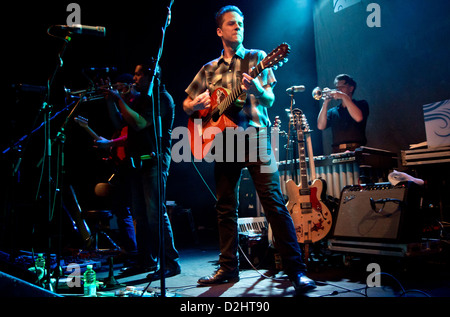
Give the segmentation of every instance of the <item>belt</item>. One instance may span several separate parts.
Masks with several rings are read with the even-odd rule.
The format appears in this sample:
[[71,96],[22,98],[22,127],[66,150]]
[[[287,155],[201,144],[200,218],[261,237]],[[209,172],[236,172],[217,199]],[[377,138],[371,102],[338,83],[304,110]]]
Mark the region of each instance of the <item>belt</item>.
[[141,155],[140,158],[141,161],[153,159],[154,155],[154,154],[150,155]]
[[132,156],[130,157],[131,165],[134,168],[138,167],[137,166],[136,162],[137,163],[142,167],[142,165],[141,165],[143,161],[152,160],[155,156],[155,154],[153,152],[152,154],[144,155],[138,156],[140,157],[134,157]]

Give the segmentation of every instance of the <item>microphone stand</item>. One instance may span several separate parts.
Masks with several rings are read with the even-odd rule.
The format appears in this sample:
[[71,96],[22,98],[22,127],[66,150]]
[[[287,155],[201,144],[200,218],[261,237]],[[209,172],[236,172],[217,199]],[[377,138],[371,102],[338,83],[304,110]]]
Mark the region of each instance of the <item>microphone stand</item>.
[[[153,73],[149,87],[148,96],[152,98],[155,77],[158,82],[157,90],[156,117],[155,116],[155,109],[153,109],[154,126],[156,133],[156,140],[157,176],[158,196],[159,232],[160,236],[159,247],[160,275],[161,273],[160,279],[161,297],[166,297],[165,282],[165,243],[164,212],[163,203],[161,192],[165,190],[164,185],[162,182],[162,154],[161,150],[162,138],[161,115],[160,110],[160,81],[157,77],[159,66],[159,62],[162,55],[166,30],[171,21],[171,10],[174,0],[171,0],[168,8],[168,12],[165,24],[162,30],[162,38],[161,43],[153,69]],[[144,291],[144,293],[151,283],[151,280],[147,287]]]
[[286,166],[288,158],[290,158],[290,160],[291,178],[298,184],[298,178],[296,166],[296,158],[294,148],[295,143],[296,145],[296,138],[291,139],[293,136],[291,132],[293,107],[295,104],[294,94],[293,91],[287,93],[289,94],[291,101],[290,99],[289,119],[287,136],[286,155]]
[[[44,114],[44,128],[45,142],[44,146],[46,150],[43,165],[47,165],[47,179],[48,183],[47,185],[48,223],[47,223],[49,232],[48,235],[48,239],[46,265],[47,274],[45,287],[50,291],[52,287],[50,278],[51,264],[51,252],[52,244],[50,230],[53,213],[52,185],[51,168],[51,159],[52,155],[51,150],[51,130],[50,126],[51,120],[51,113],[52,107],[50,104],[50,91],[55,78],[59,70],[63,65],[63,60],[62,58],[66,50],[68,45],[71,40],[70,33],[68,33],[65,38],[63,38],[64,43],[58,55],[58,62],[55,69],[47,81],[47,92],[41,110]],[[59,263],[56,263],[57,270],[59,271]]]
[[57,166],[56,175],[57,175],[55,185],[55,197],[59,192],[58,221],[58,245],[57,250],[55,274],[56,278],[56,289],[58,286],[58,282],[61,274],[60,267],[61,246],[62,230],[62,221],[63,197],[64,186],[65,166],[65,143],[66,139],[65,128],[70,120],[73,116],[80,105],[83,101],[83,97],[80,97],[66,118],[56,136],[54,142],[57,142],[57,150],[58,154],[57,158],[58,162]]
[[[15,213],[14,208],[16,201],[16,192],[17,186],[21,181],[20,170],[20,166],[23,160],[24,155],[27,150],[33,135],[38,132],[43,128],[46,128],[45,123],[54,119],[58,117],[62,113],[68,109],[74,103],[67,105],[61,110],[57,112],[45,122],[38,123],[38,118],[43,108],[39,109],[39,113],[36,117],[33,124],[30,132],[26,134],[21,137],[10,146],[3,150],[1,154],[6,154],[9,152],[14,152],[17,156],[15,158],[15,162],[12,166],[11,179],[12,183],[11,188],[11,194],[9,195],[11,200],[7,207],[11,214]],[[11,261],[16,258],[17,254],[15,247],[15,241],[14,235],[11,235],[11,240],[10,249],[12,253]],[[15,232],[16,223],[12,222],[11,228],[12,232]],[[37,165],[40,166],[43,162],[45,158],[43,156]]]

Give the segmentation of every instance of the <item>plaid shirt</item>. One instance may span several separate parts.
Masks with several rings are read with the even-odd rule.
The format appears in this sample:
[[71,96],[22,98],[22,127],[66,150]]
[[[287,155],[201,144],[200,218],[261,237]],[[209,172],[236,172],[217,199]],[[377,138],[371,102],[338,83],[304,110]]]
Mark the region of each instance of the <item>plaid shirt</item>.
[[[223,51],[220,57],[209,62],[202,67],[186,90],[185,90],[189,97],[193,99],[208,89],[211,94],[218,88],[221,87],[231,90],[241,84],[242,78],[242,73],[250,73],[250,69],[258,64],[266,55],[265,51],[257,50],[247,50],[241,45],[229,64],[223,59]],[[270,127],[270,122],[266,107],[260,104],[258,99],[252,94],[247,96],[245,104],[242,111],[247,122],[240,124],[245,127],[249,124],[255,127]],[[271,68],[263,70],[257,78],[263,87],[270,85],[272,89],[276,85],[276,80],[273,72]]]

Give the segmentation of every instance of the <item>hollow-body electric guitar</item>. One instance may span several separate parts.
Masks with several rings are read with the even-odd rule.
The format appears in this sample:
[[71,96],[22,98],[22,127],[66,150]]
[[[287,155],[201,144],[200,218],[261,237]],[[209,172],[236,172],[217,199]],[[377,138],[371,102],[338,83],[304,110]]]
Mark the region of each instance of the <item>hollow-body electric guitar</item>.
[[292,179],[286,182],[286,190],[288,198],[288,202],[286,206],[290,213],[293,220],[296,231],[297,239],[298,243],[314,243],[324,238],[330,230],[332,225],[332,215],[327,206],[323,203],[321,198],[324,187],[324,182],[320,179],[315,179],[310,186],[308,180],[305,153],[305,145],[303,131],[303,127],[306,119],[300,109],[293,109],[293,119],[296,127],[298,144],[300,175],[300,183],[298,187]]

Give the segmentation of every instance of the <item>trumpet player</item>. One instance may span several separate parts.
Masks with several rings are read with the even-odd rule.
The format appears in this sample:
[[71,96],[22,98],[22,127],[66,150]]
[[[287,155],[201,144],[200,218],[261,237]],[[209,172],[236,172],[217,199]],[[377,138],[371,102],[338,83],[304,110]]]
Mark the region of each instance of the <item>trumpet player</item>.
[[[366,125],[369,112],[369,106],[366,100],[355,100],[353,97],[357,85],[353,78],[346,74],[339,74],[334,80],[335,89],[331,90],[328,95],[321,98],[324,99],[323,104],[318,116],[317,123],[318,130],[324,130],[331,127],[332,131],[332,149],[333,153],[338,153],[348,151],[352,151],[361,146],[367,144],[366,131]],[[336,107],[329,108],[331,99],[340,100],[340,104]]]

